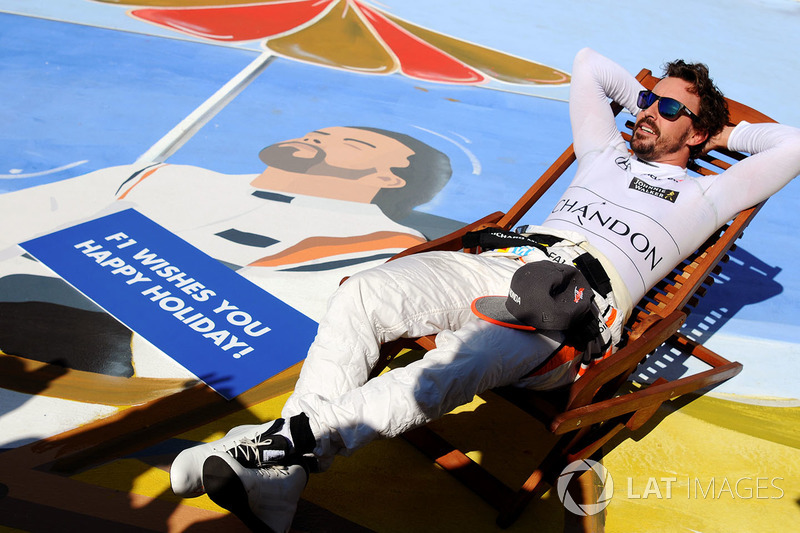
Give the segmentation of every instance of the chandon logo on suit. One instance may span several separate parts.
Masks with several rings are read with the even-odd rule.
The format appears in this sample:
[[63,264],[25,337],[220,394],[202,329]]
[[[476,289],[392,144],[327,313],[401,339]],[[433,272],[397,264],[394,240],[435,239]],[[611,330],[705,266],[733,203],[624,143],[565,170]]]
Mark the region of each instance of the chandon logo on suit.
[[679,192],[672,190],[648,184],[639,178],[635,177],[634,176],[628,188],[641,192],[675,203],[677,199]]
[[602,202],[585,203],[578,200],[572,200],[566,197],[559,200],[552,212],[553,214],[560,213],[567,213],[577,215],[577,224],[583,227],[588,225],[593,226],[597,224],[606,230],[626,239],[635,252],[644,256],[645,262],[649,263],[649,269],[654,270],[663,259],[663,255],[659,253],[649,237],[644,233],[633,228],[631,223],[622,220],[610,214],[604,214],[602,210],[606,203]]

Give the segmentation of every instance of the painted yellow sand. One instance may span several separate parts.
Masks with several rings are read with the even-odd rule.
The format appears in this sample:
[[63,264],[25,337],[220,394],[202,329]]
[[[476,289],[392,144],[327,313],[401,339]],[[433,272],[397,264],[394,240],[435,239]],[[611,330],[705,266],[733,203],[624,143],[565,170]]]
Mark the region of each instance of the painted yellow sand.
[[614,497],[608,508],[607,531],[668,532],[753,532],[796,531],[800,518],[800,407],[784,408],[752,405],[715,398],[703,397],[669,415],[649,434],[638,440],[627,439],[605,457],[604,464],[614,478]]
[[[800,407],[760,406],[705,396],[679,408],[663,408],[655,417],[659,424],[646,426],[631,438],[614,441],[603,462],[614,480],[614,496],[606,511],[606,532],[756,532],[793,531],[800,518]],[[494,524],[495,511],[400,438],[376,442],[348,458],[338,458],[329,472],[312,476],[303,499],[352,523],[380,532],[500,531]],[[503,481],[517,484],[544,452],[543,442],[549,437],[538,424],[510,406],[490,398],[488,402],[478,399],[434,424],[436,429],[486,465]],[[219,513],[225,513],[205,496],[181,501],[171,493],[167,472],[134,459],[124,459],[78,474],[73,479]],[[541,501],[533,503],[509,531],[570,532],[568,514],[551,490]],[[276,418],[287,396],[282,396],[179,436],[185,440],[206,441],[221,437],[232,426]]]

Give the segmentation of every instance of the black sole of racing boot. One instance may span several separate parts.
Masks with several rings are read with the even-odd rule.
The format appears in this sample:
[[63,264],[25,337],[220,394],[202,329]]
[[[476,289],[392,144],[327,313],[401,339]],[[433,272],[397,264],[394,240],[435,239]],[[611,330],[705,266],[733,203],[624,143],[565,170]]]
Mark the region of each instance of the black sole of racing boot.
[[248,496],[244,486],[235,472],[223,458],[211,456],[203,463],[203,485],[210,499],[218,505],[231,512],[245,524],[251,531],[259,533],[275,533],[275,531],[262,522],[251,510],[248,501]]

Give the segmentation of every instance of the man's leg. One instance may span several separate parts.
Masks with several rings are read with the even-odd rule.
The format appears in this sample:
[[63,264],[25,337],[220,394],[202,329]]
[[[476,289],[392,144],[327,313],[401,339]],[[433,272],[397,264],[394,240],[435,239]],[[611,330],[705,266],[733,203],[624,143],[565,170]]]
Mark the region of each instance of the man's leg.
[[364,384],[377,360],[381,343],[404,336],[414,337],[459,328],[467,321],[475,318],[469,308],[474,297],[489,294],[507,294],[510,279],[520,263],[506,258],[489,258],[454,252],[435,252],[407,257],[355,275],[342,285],[331,299],[328,312],[320,324],[318,334],[310,349],[294,392],[283,409],[283,420],[249,428],[234,428],[224,439],[185,450],[173,462],[171,474],[173,492],[183,496],[198,495],[204,491],[201,478],[202,463],[213,452],[227,452],[250,466],[286,453],[309,451],[302,444],[314,440],[298,400],[307,395],[323,399],[333,399]]
[[325,466],[336,453],[347,455],[378,437],[390,438],[438,418],[456,407],[472,400],[474,395],[494,387],[515,383],[555,351],[564,339],[561,333],[540,334],[498,326],[473,318],[456,331],[445,331],[436,336],[437,348],[427,353],[423,358],[404,367],[393,369],[334,399],[329,399],[310,393],[295,399],[295,406],[308,416],[310,427],[317,445],[313,453]]
[[446,330],[457,330],[474,317],[469,306],[476,297],[489,294],[506,295],[512,275],[522,263],[506,258],[490,258],[456,252],[434,252],[403,258],[357,274],[346,281],[331,298],[327,313],[320,323],[317,336],[310,348],[294,391],[283,410],[283,416],[287,418],[302,411],[297,404],[304,395],[310,394],[326,399],[333,399],[366,383],[370,373],[377,362],[381,344],[402,337],[418,337]]
[[[445,253],[406,258],[351,278],[337,292],[307,358],[297,388],[284,409],[291,433],[279,432],[295,444],[286,453],[310,453],[327,465],[335,453],[349,453],[379,436],[390,437],[427,422],[472,399],[473,395],[491,387],[515,382],[553,352],[561,343],[561,335],[549,336],[509,329],[483,322],[472,315],[470,308],[473,298],[489,294],[507,295],[510,278],[520,264],[508,259]],[[256,500],[270,477],[283,467],[277,465],[237,471],[226,452],[203,460],[200,475],[216,479],[213,498],[236,513],[256,512]],[[378,357],[380,343],[404,336],[419,336],[438,332],[437,347],[421,360],[367,382],[367,378]],[[246,430],[243,438],[262,452],[262,442],[274,442],[275,432],[265,439]],[[303,426],[304,441],[315,443],[313,450],[297,444],[295,427]],[[290,498],[280,504],[296,505],[297,495]],[[258,518],[268,523],[274,513],[266,513]],[[292,487],[300,477],[299,471],[291,476]],[[241,501],[246,493],[248,504],[229,504]],[[273,430],[275,426],[269,423],[263,428]]]
[[[471,400],[475,394],[489,388],[514,382],[537,365],[561,344],[560,333],[551,336],[501,327],[473,318],[457,331],[444,331],[437,336],[437,349],[428,352],[421,360],[383,374],[333,400],[309,393],[298,399],[295,405],[304,411],[290,420],[304,419],[316,442],[312,457],[327,464],[335,453],[347,454],[378,437],[392,437],[441,416],[453,408]],[[244,468],[227,453],[213,453],[202,464],[203,483],[211,499],[238,516],[255,530],[262,522],[277,531],[288,530],[308,474],[300,465],[311,459],[308,455],[260,468]]]

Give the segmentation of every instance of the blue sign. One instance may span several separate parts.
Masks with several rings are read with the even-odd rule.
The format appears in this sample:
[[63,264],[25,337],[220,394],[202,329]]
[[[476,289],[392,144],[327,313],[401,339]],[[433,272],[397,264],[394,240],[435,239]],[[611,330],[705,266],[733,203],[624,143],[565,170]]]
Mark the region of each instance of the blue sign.
[[155,345],[229,400],[303,359],[318,329],[315,322],[136,211],[129,209],[21,243],[22,247],[132,330]]

